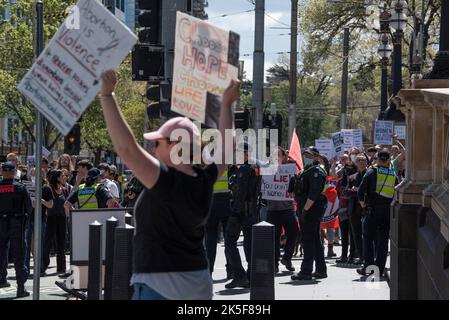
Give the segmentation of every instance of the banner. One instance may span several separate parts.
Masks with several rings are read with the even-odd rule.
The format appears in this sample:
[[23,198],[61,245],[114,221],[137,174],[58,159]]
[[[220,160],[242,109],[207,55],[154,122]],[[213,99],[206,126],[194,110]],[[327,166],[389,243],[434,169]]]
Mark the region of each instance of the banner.
[[374,124],[374,144],[385,145],[392,145],[392,135],[394,132],[394,122],[392,121],[382,121],[376,120]]
[[[296,172],[296,164],[283,164],[285,165],[271,166],[260,172],[262,173],[262,183],[261,190],[263,199],[283,201],[288,200],[293,200],[293,195],[287,192],[290,179]],[[263,172],[273,172],[274,170],[275,174],[269,175],[264,175]]]
[[330,139],[319,139],[315,140],[315,147],[317,148],[321,155],[325,156],[326,158],[330,160],[331,159],[335,156],[335,151],[333,143],[334,142]]
[[69,15],[46,47],[17,87],[34,105],[62,134],[66,135],[80,117],[99,91],[101,74],[108,69],[113,69],[118,66],[130,51],[137,39],[135,35],[97,0],[79,0],[73,12],[79,12],[79,25],[77,29],[70,25],[77,18],[77,14]]
[[343,156],[344,152],[344,136],[342,132],[337,132],[332,134],[332,139],[334,147],[335,154],[339,157]]
[[213,128],[218,128],[218,123],[223,93],[232,79],[238,79],[239,54],[239,44],[240,38],[238,34],[220,29],[203,20],[198,19],[183,13],[177,12],[175,43],[175,52],[173,74],[173,80],[171,110],[203,123],[207,126]]

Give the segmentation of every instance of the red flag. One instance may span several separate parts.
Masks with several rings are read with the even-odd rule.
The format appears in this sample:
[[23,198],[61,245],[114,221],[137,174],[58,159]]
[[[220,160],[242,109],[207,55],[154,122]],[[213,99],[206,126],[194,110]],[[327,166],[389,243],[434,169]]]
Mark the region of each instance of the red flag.
[[289,151],[289,157],[295,161],[297,165],[297,172],[299,172],[304,167],[302,159],[302,154],[299,139],[296,133],[296,128],[294,128],[293,134]]

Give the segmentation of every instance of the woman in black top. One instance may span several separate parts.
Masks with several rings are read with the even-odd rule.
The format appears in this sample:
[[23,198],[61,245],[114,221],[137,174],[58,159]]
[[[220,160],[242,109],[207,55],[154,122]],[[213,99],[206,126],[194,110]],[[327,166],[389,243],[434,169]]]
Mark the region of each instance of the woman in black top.
[[[130,128],[126,122],[118,106],[113,93],[117,80],[115,71],[107,71],[102,75],[101,103],[107,127],[116,151],[120,157],[142,183],[145,188],[137,200],[135,207],[136,230],[134,240],[133,282],[134,290],[133,299],[212,299],[212,281],[208,268],[208,263],[203,243],[205,226],[211,203],[214,182],[225,170],[226,164],[212,164],[202,168],[192,165],[192,152],[187,159],[185,152],[201,150],[199,129],[187,118],[180,117],[169,119],[159,130],[144,135],[145,139],[155,141],[154,157],[138,144]],[[232,103],[239,98],[239,82],[233,81],[224,94],[219,127],[224,147],[225,129],[232,129]],[[179,164],[175,159],[181,151],[183,158]]]
[[64,208],[64,204],[68,196],[68,190],[64,187],[65,179],[63,171],[56,169],[58,170],[53,170],[50,176],[50,187],[53,194],[53,207],[47,210],[47,224],[44,244],[44,263],[43,267],[45,271],[50,263],[50,250],[52,245],[55,244],[55,246],[57,257],[57,274],[64,274],[66,270],[65,247],[66,227],[67,229],[66,213]]

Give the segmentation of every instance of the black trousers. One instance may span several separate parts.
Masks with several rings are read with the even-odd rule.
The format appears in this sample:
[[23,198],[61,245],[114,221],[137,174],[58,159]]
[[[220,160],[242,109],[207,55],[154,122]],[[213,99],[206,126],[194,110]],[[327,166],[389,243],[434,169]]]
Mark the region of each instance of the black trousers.
[[11,218],[0,219],[0,268],[2,269],[0,272],[0,283],[6,283],[7,270],[8,246],[13,258],[17,282],[18,285],[23,285],[26,281],[28,272],[25,263],[26,246],[25,237],[25,218],[21,217],[9,217]]
[[390,226],[390,205],[384,205],[380,206],[373,206],[370,213],[367,214],[363,219],[363,240],[364,262],[364,266],[365,268],[372,265],[376,265],[379,269],[380,275],[383,275],[388,254],[388,245]]
[[[228,216],[222,217],[217,216],[212,212],[208,219],[206,226],[205,243],[206,251],[209,262],[209,268],[211,273],[213,273],[216,256],[217,247],[219,234],[218,231],[219,225],[221,222],[223,229],[223,234],[226,238],[226,229],[229,217]],[[226,260],[226,268],[229,273],[230,271],[229,260],[225,252]]]
[[348,248],[350,248],[349,253],[349,258],[354,258],[355,256],[355,248],[354,239],[350,223],[350,219],[348,217],[348,219],[341,221],[340,219],[340,225],[342,244],[342,257],[347,258],[348,256]]
[[[225,235],[225,254],[229,260],[230,268],[233,274],[234,279],[241,280],[249,278],[250,274],[251,258],[251,247],[252,227],[257,221],[257,217],[254,216],[232,215],[229,218]],[[239,251],[237,247],[237,242],[240,236],[241,231],[243,231],[244,240],[243,241],[243,246],[246,259],[248,266],[248,271],[247,273],[243,267]]]
[[299,231],[295,213],[289,209],[285,211],[268,211],[267,217],[267,221],[275,226],[275,259],[276,263],[279,263],[280,257],[280,244],[281,228],[284,227],[287,241],[285,246],[283,258],[287,260],[291,260],[294,250]]
[[46,231],[45,235],[44,248],[43,270],[45,270],[49,267],[50,261],[50,252],[52,244],[55,243],[56,247],[57,263],[57,273],[66,271],[65,244],[67,225],[67,221],[65,216],[48,216],[47,221]]
[[327,273],[327,269],[324,256],[324,248],[321,242],[320,231],[320,223],[325,211],[325,204],[315,203],[307,213],[300,213],[300,220],[304,258],[301,267],[301,274],[307,275],[311,275],[313,271],[313,262],[315,261],[316,266],[315,267],[316,272]]
[[350,215],[350,222],[355,250],[355,257],[363,259],[363,251],[362,228],[362,210],[361,206],[358,204],[354,206],[353,210]]

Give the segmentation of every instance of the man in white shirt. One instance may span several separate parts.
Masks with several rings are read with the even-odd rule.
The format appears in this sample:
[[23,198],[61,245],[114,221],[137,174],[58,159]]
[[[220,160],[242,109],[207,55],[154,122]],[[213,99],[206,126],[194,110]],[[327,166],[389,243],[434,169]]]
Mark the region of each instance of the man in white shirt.
[[111,179],[111,171],[110,166],[106,163],[100,163],[98,166],[99,171],[100,169],[101,174],[101,178],[102,178],[100,182],[104,184],[104,186],[108,188],[109,191],[113,197],[117,202],[118,203],[120,199],[119,191],[118,190],[117,186]]
[[[9,153],[7,156],[7,162],[11,162],[15,164],[15,165],[17,169],[19,164],[18,162],[17,155],[14,153]],[[20,170],[16,169],[16,173],[14,177],[15,180],[17,181],[21,181],[22,179],[22,173]]]

